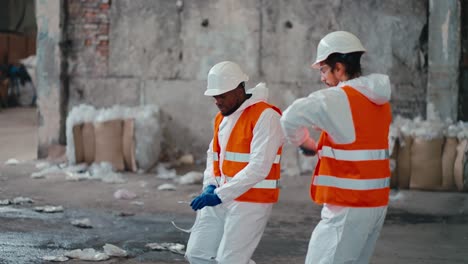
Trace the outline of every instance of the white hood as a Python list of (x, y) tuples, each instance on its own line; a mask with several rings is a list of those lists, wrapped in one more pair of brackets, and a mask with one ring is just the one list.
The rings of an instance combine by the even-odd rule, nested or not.
[(267, 101), (268, 97), (269, 94), (268, 89), (265, 84), (266, 83), (260, 82), (262, 83), (259, 83), (253, 88), (247, 90), (246, 93), (248, 94), (252, 94), (252, 96), (250, 99), (256, 100)]
[(381, 74), (369, 74), (371, 75), (361, 77), (347, 81), (338, 83), (338, 87), (342, 87), (348, 85), (354, 88), (367, 97), (371, 101), (376, 104), (380, 105), (389, 102), (391, 95), (391, 88), (389, 78), (387, 75)]
[(269, 91), (265, 84), (266, 83), (258, 83), (256, 86), (246, 91), (247, 94), (251, 94), (252, 96), (243, 103), (235, 112), (242, 111), (246, 108), (252, 105), (261, 101), (268, 102)]

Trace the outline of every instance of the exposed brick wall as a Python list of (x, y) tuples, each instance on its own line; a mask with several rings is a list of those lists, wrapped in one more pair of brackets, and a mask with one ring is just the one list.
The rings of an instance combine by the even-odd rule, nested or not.
[(106, 76), (108, 72), (109, 44), (109, 13), (111, 2), (110, 0), (69, 0), (67, 3), (67, 38), (69, 42), (69, 74), (72, 76), (78, 76), (99, 77)]

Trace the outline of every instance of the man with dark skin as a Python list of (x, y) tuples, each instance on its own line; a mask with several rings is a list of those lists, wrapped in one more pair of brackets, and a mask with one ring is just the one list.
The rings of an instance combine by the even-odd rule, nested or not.
[(204, 95), (213, 97), (219, 110), (214, 122), (214, 135), (207, 152), (207, 162), (204, 174), (203, 193), (194, 199), (190, 205), (198, 214), (187, 245), (186, 258), (192, 264), (220, 263), (225, 264), (251, 264), (256, 262), (250, 259), (262, 236), (274, 203), (278, 202), (279, 192), (278, 181), (280, 177), (280, 166), (279, 162), (284, 138), (280, 124), (281, 111), (276, 107), (267, 103), (268, 90), (262, 82), (246, 92), (245, 87), (248, 77), (236, 63), (225, 61), (213, 66), (208, 75), (208, 85)]
[(220, 95), (213, 96), (216, 105), (220, 111), (223, 116), (228, 116), (237, 110), (241, 106), (243, 102), (251, 97), (251, 94), (246, 94), (245, 89), (245, 83), (240, 83), (238, 87), (233, 90)]

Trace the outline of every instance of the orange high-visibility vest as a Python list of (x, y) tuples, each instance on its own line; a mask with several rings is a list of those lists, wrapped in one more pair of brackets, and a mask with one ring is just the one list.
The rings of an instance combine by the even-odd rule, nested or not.
[[(213, 169), (217, 182), (227, 182), (230, 180), (249, 163), (250, 147), (253, 136), (253, 130), (260, 116), (265, 109), (272, 108), (281, 114), (281, 110), (276, 107), (265, 102), (260, 102), (246, 108), (241, 115), (233, 128), (226, 146), (222, 169), (225, 177), (221, 177), (221, 173), (219, 159), (220, 148), (218, 140), (218, 132), (223, 116), (219, 112), (215, 119), (213, 143)], [(282, 148), (280, 147), (267, 177), (262, 181), (258, 183), (239, 197), (234, 200), (238, 201), (264, 203), (274, 203), (278, 201), (279, 193), (278, 181), (280, 178), (280, 157)]]
[(391, 120), (391, 108), (389, 103), (378, 105), (374, 104), (366, 97), (351, 87), (347, 86), (342, 88), (348, 97), (354, 125), (356, 138), (354, 142), (349, 144), (336, 144), (332, 142), (326, 132), (322, 132), (318, 144), (319, 161), (315, 169), (311, 186), (311, 197), (315, 202), (354, 207), (374, 207), (387, 205), (389, 198), (390, 168), (389, 164), (388, 133)]

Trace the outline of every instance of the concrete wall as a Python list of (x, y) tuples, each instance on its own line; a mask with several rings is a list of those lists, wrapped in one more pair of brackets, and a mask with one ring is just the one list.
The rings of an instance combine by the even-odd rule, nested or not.
[(65, 142), (64, 134), (64, 113), (63, 109), (64, 103), (64, 91), (61, 79), (62, 65), (62, 56), (60, 46), (61, 41), (63, 37), (61, 24), (62, 6), (62, 1), (52, 1), (36, 0), (36, 16), (38, 29), (37, 42), (37, 97), (38, 95), (37, 103), (39, 115), (38, 142), (39, 147), (38, 152), (38, 157), (43, 157), (47, 155), (47, 149), (49, 145), (63, 143)]
[(319, 73), (308, 68), (315, 56), (316, 45), (325, 34), (335, 30), (347, 30), (356, 34), (362, 41), (368, 52), (363, 58), (364, 73), (379, 72), (389, 74), (393, 83), (393, 112), (407, 116), (425, 115), (427, 55), (427, 0), (402, 1), (367, 0), (359, 1), (344, 0), (322, 1), (298, 0), (270, 1), (266, 0), (215, 0), (193, 1), (144, 0), (134, 1), (86, 1), (70, 0), (67, 8), (70, 24), (67, 33), (71, 45), (70, 49), (68, 73), (70, 78), (69, 108), (81, 103), (89, 103), (101, 107), (117, 103), (128, 105), (158, 104), (164, 112), (167, 131), (166, 149), (174, 152), (191, 152), (202, 159), (211, 135), (212, 118), (216, 112), (212, 99), (202, 96), (206, 83), (206, 75), (211, 66), (222, 60), (232, 60), (238, 62), (251, 77), (248, 86), (253, 86), (259, 81), (265, 81), (271, 89), (272, 102), (284, 109), (295, 99), (324, 87), (319, 81)]
[[(429, 68), (427, 96), (428, 110), (428, 118), (433, 118), (429, 115), (435, 115), (457, 121), (458, 107), (459, 75), (461, 48), (461, 25), (460, 20), (461, 6), (459, 0), (436, 1), (430, 0), (429, 24), (432, 25), (429, 29)], [(435, 111), (430, 110), (434, 107)]]

